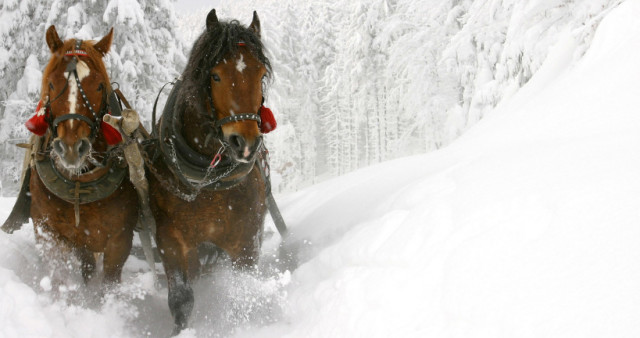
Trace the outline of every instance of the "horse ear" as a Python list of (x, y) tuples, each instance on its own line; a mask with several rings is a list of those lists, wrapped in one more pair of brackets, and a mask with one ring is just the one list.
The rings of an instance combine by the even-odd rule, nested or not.
[(260, 21), (256, 11), (254, 11), (253, 14), (253, 18), (252, 22), (249, 27), (249, 29), (250, 29), (259, 37), (261, 36), (260, 27)]
[(113, 29), (112, 27), (107, 35), (106, 35), (98, 42), (93, 46), (95, 50), (99, 52), (102, 56), (106, 55), (109, 51), (113, 40)]
[(219, 22), (217, 17), (215, 9), (212, 9), (207, 16), (206, 21), (206, 26), (207, 30), (211, 30), (218, 26)]
[(47, 29), (46, 34), (46, 41), (52, 53), (56, 52), (61, 46), (62, 48), (63, 43), (58, 34), (54, 25), (52, 25)]

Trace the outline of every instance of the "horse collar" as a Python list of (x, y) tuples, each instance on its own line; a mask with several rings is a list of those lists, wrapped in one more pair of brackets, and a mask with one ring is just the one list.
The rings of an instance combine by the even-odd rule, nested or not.
[(89, 182), (80, 182), (71, 180), (67, 178), (55, 167), (54, 161), (49, 155), (43, 159), (35, 161), (36, 172), (47, 189), (56, 196), (70, 203), (76, 203), (83, 204), (97, 201), (106, 198), (115, 192), (121, 185), (128, 171), (127, 167), (123, 167), (113, 162), (105, 174)]

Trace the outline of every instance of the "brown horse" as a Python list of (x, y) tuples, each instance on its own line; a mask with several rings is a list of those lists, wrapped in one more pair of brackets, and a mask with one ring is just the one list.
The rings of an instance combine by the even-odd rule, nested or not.
[(130, 252), (134, 227), (138, 218), (138, 198), (132, 185), (127, 178), (126, 164), (120, 162), (109, 144), (117, 142), (119, 135), (114, 136), (114, 130), (102, 123), (102, 117), (111, 110), (120, 109), (108, 104), (112, 93), (109, 79), (102, 58), (109, 51), (113, 36), (113, 29), (98, 42), (71, 39), (63, 42), (54, 27), (47, 29), (46, 40), (51, 52), (51, 58), (43, 74), (40, 111), (26, 124), (35, 134), (45, 134), (39, 141), (39, 150), (35, 155), (30, 175), (31, 213), (38, 243), (42, 246), (44, 256), (55, 269), (65, 265), (69, 254), (75, 254), (81, 264), (81, 272), (85, 282), (93, 277), (96, 266), (95, 253), (103, 253), (104, 285), (120, 282), (122, 268)]
[(157, 226), (157, 241), (168, 280), (169, 306), (175, 322), (174, 334), (186, 327), (193, 307), (194, 297), (190, 283), (198, 275), (199, 267), (198, 249), (201, 244), (212, 243), (226, 252), (236, 267), (243, 268), (255, 266), (261, 245), (264, 219), (266, 212), (266, 176), (257, 163), (263, 155), (260, 112), (262, 108), (264, 79), (270, 74), (270, 64), (264, 54), (260, 36), (260, 23), (255, 11), (251, 25), (247, 29), (236, 21), (219, 22), (213, 9), (207, 17), (206, 29), (193, 46), (188, 65), (170, 95), (160, 120), (155, 151), (149, 151), (149, 158), (156, 159), (149, 163), (152, 206)]

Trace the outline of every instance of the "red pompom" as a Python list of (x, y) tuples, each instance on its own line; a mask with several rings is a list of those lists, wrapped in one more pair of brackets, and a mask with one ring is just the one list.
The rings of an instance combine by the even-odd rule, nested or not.
[(48, 128), (48, 124), (45, 118), (45, 115), (40, 115), (36, 114), (28, 120), (25, 124), (26, 128), (31, 132), (39, 136), (43, 136), (46, 132)]
[(113, 127), (107, 123), (103, 121), (101, 121), (101, 129), (104, 137), (108, 145), (114, 145), (119, 143), (122, 141), (122, 137), (118, 130)]
[(264, 106), (261, 106), (260, 111), (261, 125), (260, 129), (261, 133), (266, 134), (276, 129), (277, 125), (276, 121), (272, 112), (270, 109)]
[(46, 113), (38, 114), (42, 107), (42, 101), (40, 101), (36, 109), (36, 114), (28, 120), (25, 124), (26, 128), (33, 133), (39, 136), (43, 136), (46, 132), (48, 128), (48, 124), (46, 120)]

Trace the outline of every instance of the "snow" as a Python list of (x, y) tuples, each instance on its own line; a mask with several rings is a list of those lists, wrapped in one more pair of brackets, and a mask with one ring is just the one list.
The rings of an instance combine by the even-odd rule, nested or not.
[(111, 22), (110, 17), (114, 13), (112, 12), (117, 12), (117, 16), (116, 23), (129, 25), (131, 27), (135, 26), (136, 24), (144, 22), (144, 14), (140, 4), (135, 1), (125, 0), (110, 0), (105, 11), (103, 18), (103, 22)]
[[(636, 111), (640, 104), (640, 21), (640, 0), (628, 0), (605, 16), (584, 56), (576, 62), (577, 47), (571, 31), (561, 31), (543, 64), (522, 89), (517, 90), (451, 145), (429, 154), (403, 158), (371, 166), (277, 198), (291, 233), (279, 252), (280, 239), (269, 220), (259, 273), (233, 272), (226, 264), (196, 284), (196, 306), (190, 328), (179, 337), (553, 337), (640, 337), (640, 226), (640, 114)], [(166, 336), (171, 328), (165, 286), (153, 287), (150, 276), (139, 259), (128, 259), (122, 285), (102, 298), (93, 295), (93, 285), (57, 300), (41, 287), (49, 273), (37, 255), (32, 228), (27, 226), (12, 235), (0, 234), (0, 336), (79, 337), (113, 337)], [(14, 199), (0, 197), (0, 219), (6, 219)]]

